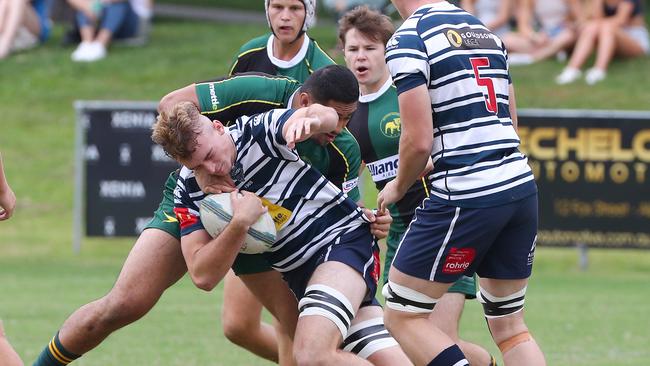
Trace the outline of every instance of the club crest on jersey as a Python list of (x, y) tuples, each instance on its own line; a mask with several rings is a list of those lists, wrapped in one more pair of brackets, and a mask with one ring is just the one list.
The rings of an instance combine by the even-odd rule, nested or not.
[(236, 162), (231, 169), (230, 173), (231, 177), (234, 181), (240, 181), (238, 182), (244, 181), (243, 167), (241, 163), (237, 162)]
[(399, 113), (395, 112), (392, 112), (385, 115), (382, 119), (380, 123), (380, 129), (383, 135), (390, 138), (395, 138), (400, 136), (401, 130), (401, 121)]
[(394, 36), (388, 40), (386, 47), (386, 51), (388, 51), (398, 47), (399, 43), (399, 36)]

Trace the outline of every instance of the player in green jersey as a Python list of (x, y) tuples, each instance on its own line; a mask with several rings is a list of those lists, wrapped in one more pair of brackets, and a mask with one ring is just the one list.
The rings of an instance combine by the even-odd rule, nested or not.
[[(164, 291), (184, 275), (187, 270), (180, 248), (179, 240), (180, 234), (178, 222), (173, 212), (173, 190), (177, 182), (173, 172), (165, 185), (162, 201), (152, 220), (141, 234), (130, 253), (114, 286), (107, 295), (78, 309), (66, 320), (61, 328), (44, 349), (34, 365), (39, 366), (68, 364), (81, 355), (93, 349), (114, 331), (139, 319), (153, 307)], [(287, 78), (269, 77), (261, 81), (264, 86), (253, 90), (242, 87), (238, 78), (223, 79), (219, 84), (218, 92), (215, 91), (214, 98), (221, 101), (220, 107), (211, 114), (211, 118), (230, 121), (237, 117), (237, 113), (254, 114), (274, 108), (274, 103), (284, 105), (285, 99), (291, 96), (299, 84)], [(276, 272), (268, 271), (276, 274), (278, 282), (272, 281), (262, 286), (268, 292), (287, 293), (286, 303), (296, 302)], [(282, 316), (288, 318), (296, 316), (296, 310), (289, 310)], [(314, 75), (316, 80), (327, 75)], [(255, 91), (260, 92), (259, 97), (250, 93)], [(274, 90), (277, 92), (269, 95), (268, 90)], [(337, 81), (339, 75), (332, 75)]]
[(306, 32), (315, 23), (315, 0), (265, 0), (265, 9), (271, 33), (256, 38), (248, 42), (241, 47), (230, 69), (230, 74), (252, 71), (264, 72), (268, 74), (288, 76), (302, 82), (315, 70), (327, 65), (335, 63)]
[[(358, 108), (347, 127), (356, 138), (361, 148), (362, 160), (378, 190), (383, 189), (384, 185), (395, 177), (397, 172), (399, 143), (401, 126), (397, 94), (384, 59), (385, 45), (395, 30), (388, 17), (363, 6), (354, 9), (345, 14), (339, 22), (339, 38), (344, 48), (344, 57), (347, 65), (353, 72), (359, 82), (361, 94)], [(424, 179), (420, 179), (409, 189), (404, 198), (388, 207), (393, 219), (387, 239), (387, 247), (383, 277), (386, 282), (392, 259), (401, 239), (406, 231), (416, 209), (428, 194), (427, 187)], [(437, 304), (431, 318), (441, 329), (458, 341), (458, 324), (466, 298), (475, 298), (476, 285), (473, 277), (463, 277), (453, 285)], [(460, 345), (472, 365), (491, 365), (492, 360), (488, 352), (478, 345), (461, 340)]]

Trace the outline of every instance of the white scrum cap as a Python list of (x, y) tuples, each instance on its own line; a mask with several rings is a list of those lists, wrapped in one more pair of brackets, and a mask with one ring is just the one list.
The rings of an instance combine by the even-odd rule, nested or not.
[[(316, 9), (316, 0), (299, 0), (304, 4), (306, 12), (305, 20), (304, 20), (302, 28), (302, 32), (306, 32), (309, 29), (315, 25), (316, 19), (315, 13)], [(265, 0), (265, 9), (268, 23), (271, 28), (270, 19), (268, 15), (268, 11), (269, 5), (271, 0)]]

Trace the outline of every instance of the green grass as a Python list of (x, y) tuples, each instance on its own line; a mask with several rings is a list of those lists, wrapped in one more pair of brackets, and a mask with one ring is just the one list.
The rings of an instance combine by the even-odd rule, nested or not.
[[(18, 197), (18, 206), (14, 218), (0, 224), (0, 313), (12, 342), (26, 361), (30, 363), (67, 316), (78, 306), (103, 295), (112, 285), (134, 239), (85, 240), (80, 255), (72, 254), (72, 225), (74, 114), (72, 103), (77, 99), (157, 100), (172, 89), (226, 73), (231, 58), (242, 43), (266, 31), (263, 25), (234, 25), (156, 20), (151, 43), (143, 48), (113, 47), (107, 60), (88, 65), (75, 64), (69, 61), (70, 49), (59, 48), (62, 29), (56, 27), (53, 41), (37, 50), (12, 56), (0, 63), (0, 149), (4, 158), (7, 175)], [(583, 273), (577, 269), (577, 254), (573, 250), (540, 248), (528, 297), (527, 312), (530, 326), (544, 349), (551, 365), (637, 365), (650, 359), (650, 331), (647, 327), (648, 305), (647, 274), (650, 270), (650, 253), (638, 251), (591, 251), (591, 267)], [(186, 278), (166, 293), (156, 308), (142, 320), (112, 336), (96, 350), (83, 358), (77, 365), (258, 365), (264, 363), (228, 343), (221, 334), (219, 322), (220, 288), (209, 294), (198, 291)], [(608, 81), (594, 87), (578, 84), (561, 88), (553, 85), (552, 78), (563, 66), (553, 61), (513, 70), (519, 107), (622, 109), (648, 109), (650, 77), (650, 59), (613, 63)], [(490, 341), (478, 303), (467, 304), (462, 331), (467, 338), (488, 345)], [(334, 29), (320, 27), (311, 32), (327, 51), (335, 45)]]

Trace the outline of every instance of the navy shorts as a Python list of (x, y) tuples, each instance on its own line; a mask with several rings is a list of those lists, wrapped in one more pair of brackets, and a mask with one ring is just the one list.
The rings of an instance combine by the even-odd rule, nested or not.
[(417, 208), (414, 217), (398, 248), (393, 265), (402, 272), (418, 278), (445, 283), (453, 283), (463, 275), (471, 276), (475, 273), (484, 278), (503, 279), (521, 279), (530, 277), (534, 255), (538, 223), (537, 193), (523, 199), (499, 206), (483, 208), (461, 208), (425, 199), (422, 207)]
[(298, 299), (303, 297), (308, 283), (315, 269), (321, 264), (330, 261), (334, 261), (343, 263), (353, 268), (364, 278), (368, 291), (364, 299), (364, 303), (368, 304), (373, 302), (375, 295), (380, 272), (379, 259), (379, 255), (375, 238), (370, 232), (369, 225), (365, 224), (339, 237), (335, 243), (325, 246), (317, 251), (310, 259), (298, 268), (288, 272), (283, 273), (284, 278)]

